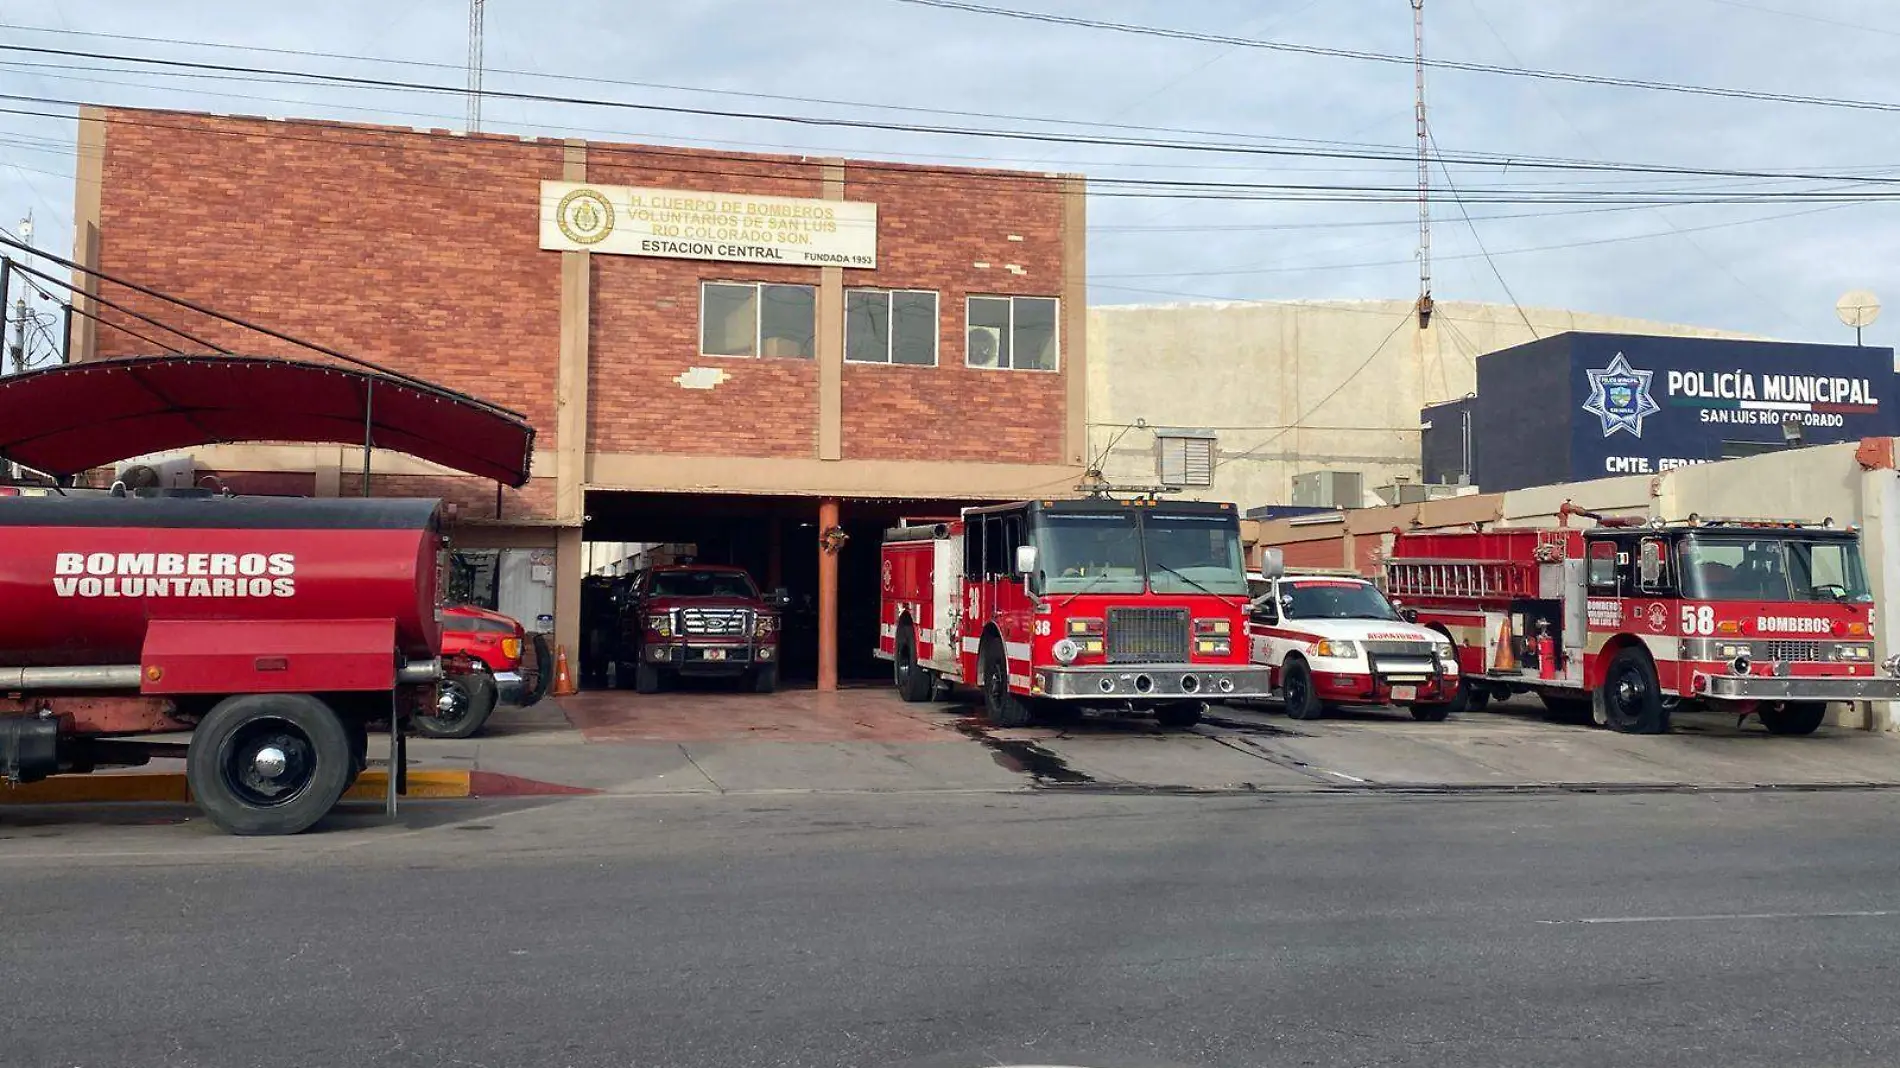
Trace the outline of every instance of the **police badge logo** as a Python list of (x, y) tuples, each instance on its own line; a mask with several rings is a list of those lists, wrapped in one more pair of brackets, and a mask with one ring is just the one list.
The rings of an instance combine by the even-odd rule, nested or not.
[(556, 210), (556, 222), (563, 235), (578, 244), (591, 245), (604, 240), (612, 231), (614, 224), (614, 210), (605, 197), (595, 190), (583, 188), (572, 191), (562, 198)]
[(1605, 369), (1587, 371), (1591, 385), (1591, 394), (1582, 409), (1599, 417), (1603, 436), (1608, 437), (1620, 430), (1640, 438), (1643, 432), (1643, 421), (1647, 416), (1657, 414), (1661, 409), (1649, 393), (1653, 371), (1633, 369), (1622, 354), (1618, 353)]

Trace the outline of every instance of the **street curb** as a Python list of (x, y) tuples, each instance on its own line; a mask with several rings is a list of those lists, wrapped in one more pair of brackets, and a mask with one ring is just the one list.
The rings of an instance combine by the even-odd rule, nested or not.
[[(90, 775), (64, 775), (13, 787), (0, 786), (0, 806), (13, 805), (106, 802), (190, 803), (191, 797), (183, 772), (134, 772)], [(421, 769), (408, 773), (408, 798), (465, 798), (478, 795), (471, 785), (477, 772), (442, 769)], [(366, 770), (344, 795), (343, 800), (380, 800), (387, 792), (387, 772), (380, 770)], [(566, 792), (571, 788), (555, 787), (553, 792)], [(515, 790), (515, 794), (536, 792), (531, 790)], [(518, 782), (533, 785), (528, 779)]]

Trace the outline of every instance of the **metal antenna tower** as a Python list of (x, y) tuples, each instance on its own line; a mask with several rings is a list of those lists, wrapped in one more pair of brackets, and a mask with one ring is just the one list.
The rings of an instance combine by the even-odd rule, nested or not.
[(1415, 85), (1415, 118), (1417, 146), (1419, 227), (1418, 252), (1420, 271), (1420, 287), (1417, 310), (1420, 329), (1429, 327), (1433, 307), (1431, 288), (1430, 177), (1428, 150), (1429, 138), (1425, 90), (1423, 0), (1410, 0), (1413, 12)]
[(467, 132), (473, 133), (479, 129), (481, 112), (485, 0), (469, 0), (467, 79)]

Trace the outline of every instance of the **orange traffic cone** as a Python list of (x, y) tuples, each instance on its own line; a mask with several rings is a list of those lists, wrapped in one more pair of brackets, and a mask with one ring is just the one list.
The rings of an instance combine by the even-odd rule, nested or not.
[(1519, 669), (1513, 649), (1514, 635), (1510, 616), (1507, 612), (1502, 618), (1499, 631), (1497, 650), (1494, 660), (1493, 670), (1500, 673), (1516, 673)]
[(571, 675), (568, 656), (565, 646), (559, 646), (556, 653), (555, 675), (551, 695), (558, 697), (572, 696), (578, 692)]

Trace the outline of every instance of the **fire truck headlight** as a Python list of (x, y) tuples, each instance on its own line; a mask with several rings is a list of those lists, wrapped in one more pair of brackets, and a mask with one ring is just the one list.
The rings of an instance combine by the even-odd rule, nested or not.
[(1322, 657), (1355, 657), (1358, 653), (1356, 643), (1348, 640), (1322, 639), (1315, 648), (1315, 654)]
[(1193, 621), (1193, 630), (1196, 635), (1209, 636), (1225, 636), (1231, 633), (1231, 624), (1229, 620), (1220, 618), (1200, 618)]
[(652, 624), (653, 632), (658, 636), (663, 638), (672, 637), (672, 629), (670, 616), (660, 615), (654, 619)]
[(1080, 654), (1080, 647), (1072, 640), (1065, 638), (1056, 642), (1052, 649), (1052, 654), (1059, 663), (1066, 665), (1073, 663)]

